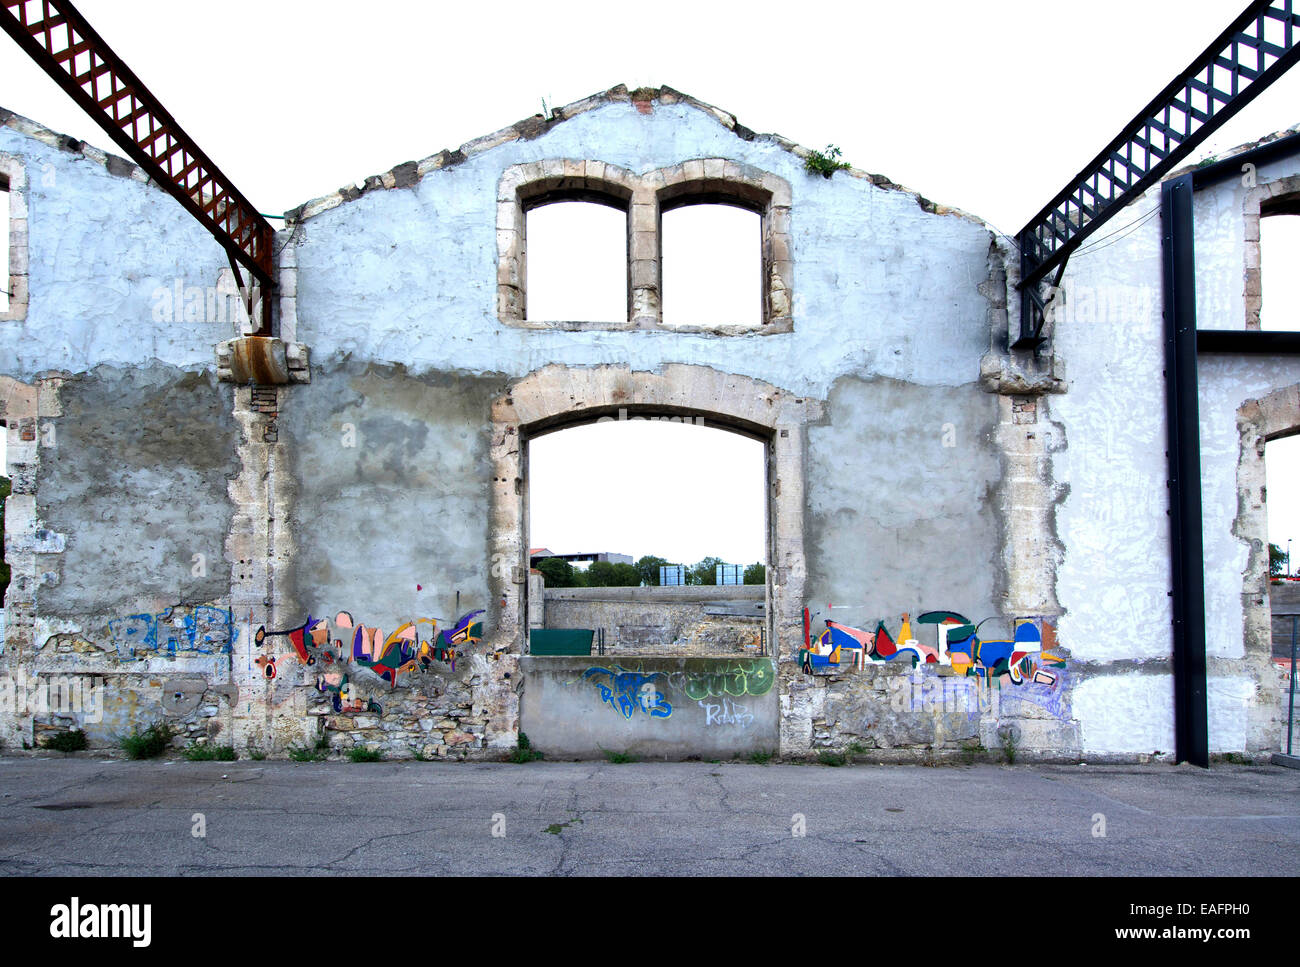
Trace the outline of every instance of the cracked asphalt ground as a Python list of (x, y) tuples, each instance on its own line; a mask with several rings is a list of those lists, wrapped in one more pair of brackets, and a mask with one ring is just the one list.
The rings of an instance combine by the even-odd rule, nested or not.
[[(17, 757), (0, 759), (0, 873), (7, 875), (316, 875), (324, 873), (458, 875), (1004, 875), (1163, 876), (1300, 875), (1300, 772), (1275, 766), (1217, 765), (1207, 771), (1188, 766), (983, 765), (948, 767), (569, 762), (503, 763), (379, 763), (207, 762)], [(207, 835), (193, 836), (199, 812)], [(807, 835), (796, 836), (799, 813)]]

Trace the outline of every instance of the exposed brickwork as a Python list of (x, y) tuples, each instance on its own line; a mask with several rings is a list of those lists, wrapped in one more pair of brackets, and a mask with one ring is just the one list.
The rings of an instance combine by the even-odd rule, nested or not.
[(1018, 424), (1033, 424), (1037, 422), (1037, 404), (1034, 398), (1024, 398), (1016, 397), (1012, 401), (1013, 423)]
[(263, 418), (259, 422), (261, 426), (261, 438), (263, 442), (269, 443), (278, 442), (278, 391), (276, 387), (252, 387), (251, 392), (251, 409)]
[[(7, 433), (7, 468), (12, 490), (4, 502), (4, 558), (10, 569), (10, 581), (5, 596), (5, 626), (0, 648), (10, 667), (31, 657), (38, 643), (37, 601), (42, 583), (59, 578), (66, 536), (46, 529), (38, 513), (36, 491), (41, 446), (39, 418), (62, 415), (57, 395), (63, 379), (54, 376), (30, 385), (0, 375), (0, 418), (5, 425), (0, 431)], [(19, 713), (2, 724), (9, 726), (0, 733), (6, 746), (16, 747), (32, 738), (33, 717)]]

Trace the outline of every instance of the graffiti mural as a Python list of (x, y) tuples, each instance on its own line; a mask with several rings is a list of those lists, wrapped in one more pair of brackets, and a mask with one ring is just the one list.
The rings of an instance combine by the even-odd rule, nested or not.
[(626, 719), (630, 719), (638, 710), (651, 718), (666, 718), (672, 715), (673, 708), (662, 691), (656, 687), (656, 681), (667, 678), (666, 673), (658, 672), (647, 675), (639, 671), (630, 671), (617, 664), (611, 668), (594, 665), (582, 673), (581, 680), (594, 684), (602, 701), (617, 711)]
[(337, 713), (350, 715), (364, 712), (383, 715), (383, 707), (372, 699), (363, 700), (355, 691), (355, 686), (351, 685), (346, 674), (338, 672), (327, 672), (318, 677), (316, 685), (318, 691), (332, 694), (331, 708)]
[(736, 725), (743, 729), (748, 728), (753, 721), (755, 716), (746, 705), (739, 704), (728, 698), (722, 698), (718, 704), (700, 700), (696, 703), (705, 711), (705, 726), (724, 725)]
[(1011, 638), (982, 640), (978, 629), (991, 618), (976, 624), (955, 611), (929, 611), (916, 617), (916, 626), (934, 628), (935, 645), (923, 644), (914, 634), (910, 615), (903, 612), (898, 637), (891, 635), (882, 620), (872, 633), (826, 619), (826, 629), (814, 638), (811, 634), (811, 614), (804, 608), (804, 644), (797, 655), (802, 669), (807, 675), (821, 671), (863, 667), (869, 662), (882, 662), (905, 658), (916, 664), (934, 664), (951, 667), (954, 671), (989, 683), (1006, 681), (1016, 686), (1029, 682), (1054, 688), (1059, 682), (1066, 662), (1056, 653), (1044, 651), (1041, 628), (1033, 618), (1015, 618)]
[(709, 671), (690, 671), (671, 674), (671, 680), (689, 699), (696, 701), (707, 698), (728, 696), (737, 697), (746, 695), (759, 696), (769, 692), (775, 679), (771, 662), (765, 659), (754, 659), (737, 661), (721, 665)]
[(189, 607), (171, 607), (159, 614), (136, 614), (110, 620), (107, 626), (110, 641), (120, 660), (144, 659), (160, 654), (170, 656), (189, 653), (200, 654), (229, 654), (232, 650), (232, 611), (205, 605)]
[[(481, 609), (464, 614), (449, 629), (437, 630), (437, 619), (424, 617), (405, 622), (387, 636), (378, 626), (369, 626), (357, 623), (350, 612), (340, 611), (331, 619), (317, 618), (309, 613), (304, 623), (279, 631), (259, 627), (253, 638), (258, 647), (269, 647), (276, 638), (287, 641), (291, 650), (279, 655), (264, 654), (255, 661), (269, 680), (278, 674), (276, 663), (294, 655), (303, 666), (350, 664), (369, 669), (396, 689), (401, 674), (428, 670), (434, 662), (446, 663), (454, 673), (457, 654), (482, 640), (483, 624), (479, 619), (485, 612)], [(339, 692), (334, 696), (338, 702), (357, 702), (361, 700), (339, 698), (347, 683), (346, 675), (329, 673), (317, 679), (319, 690)]]

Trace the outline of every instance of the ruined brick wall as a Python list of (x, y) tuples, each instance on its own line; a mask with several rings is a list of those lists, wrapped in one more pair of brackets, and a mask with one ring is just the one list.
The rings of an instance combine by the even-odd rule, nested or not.
[(604, 631), (605, 653), (611, 655), (761, 655), (765, 647), (764, 588), (760, 586), (716, 587), (608, 588), (552, 589), (545, 591), (545, 622), (547, 628), (588, 628)]
[(233, 511), (226, 498), (226, 478), (235, 471), (239, 435), (228, 420), (233, 390), (218, 383), (211, 363), (214, 340), (235, 335), (241, 323), (225, 299), (236, 292), (222, 283), (227, 261), (219, 246), (135, 166), (0, 109), (0, 161), (22, 207), (15, 228), (23, 298), (0, 318), (0, 418), (5, 422), (13, 494), (6, 503), (5, 552), (14, 574), (5, 598), (6, 624), (0, 668), (0, 743), (19, 751), (51, 732), (82, 726), (94, 746), (115, 746), (116, 736), (168, 716), (189, 739), (229, 733), (232, 702), (216, 693), (231, 678), (230, 571), (222, 549)]
[[(862, 170), (810, 174), (806, 150), (675, 91), (617, 88), (303, 204), (277, 236), (279, 351), (288, 382), (253, 387), (236, 377), (243, 320), (221, 249), (135, 167), (7, 114), (0, 115), (0, 166), (20, 192), (27, 303), (0, 323), (0, 385), (14, 487), (4, 539), (13, 574), (1, 664), (11, 683), (61, 680), (59, 695), (104, 687), (97, 722), (8, 700), (0, 718), (6, 748), (80, 723), (101, 748), (119, 731), (166, 719), (194, 739), (280, 756), (296, 748), (377, 748), (392, 756), (496, 757), (519, 739), (528, 612), (527, 447), (531, 435), (622, 411), (696, 417), (763, 440), (769, 454), (768, 563), (762, 623), (710, 615), (607, 618), (621, 636), (594, 676), (650, 675), (633, 667), (646, 650), (747, 656), (755, 623), (777, 669), (763, 727), (791, 757), (859, 747), (908, 756), (1010, 741), (1041, 757), (1164, 753), (1171, 734), (1157, 220), (1071, 264), (1048, 349), (1012, 352), (1016, 258), (984, 223)], [(1259, 445), (1291, 417), (1271, 415), (1300, 374), (1290, 362), (1206, 360), (1202, 369), (1212, 750), (1260, 751), (1277, 740), (1277, 681), (1261, 643)], [(525, 207), (553, 193), (596, 193), (627, 207), (629, 318), (606, 323), (528, 318)], [(764, 316), (753, 325), (662, 325), (657, 213), (686, 199), (723, 197), (761, 216)], [(1231, 186), (1197, 200), (1204, 317), (1220, 327), (1247, 324), (1251, 198)], [(653, 729), (662, 707), (636, 692), (616, 708), (577, 680), (546, 679), (568, 706)], [(695, 706), (701, 728), (739, 728), (743, 717)], [(943, 637), (965, 624), (978, 627), (979, 654)], [(875, 647), (865, 667), (846, 646), (832, 663), (833, 637)], [(1268, 184), (1295, 177), (1294, 165), (1260, 172)]]

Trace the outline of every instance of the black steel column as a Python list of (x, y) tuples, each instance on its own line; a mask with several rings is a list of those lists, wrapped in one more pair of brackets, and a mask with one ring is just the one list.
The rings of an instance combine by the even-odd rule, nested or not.
[(1163, 183), (1161, 198), (1164, 325), (1165, 329), (1172, 596), (1176, 759), (1208, 768), (1208, 725), (1205, 646), (1205, 616), (1197, 368), (1193, 203), (1194, 184), (1191, 174)]

